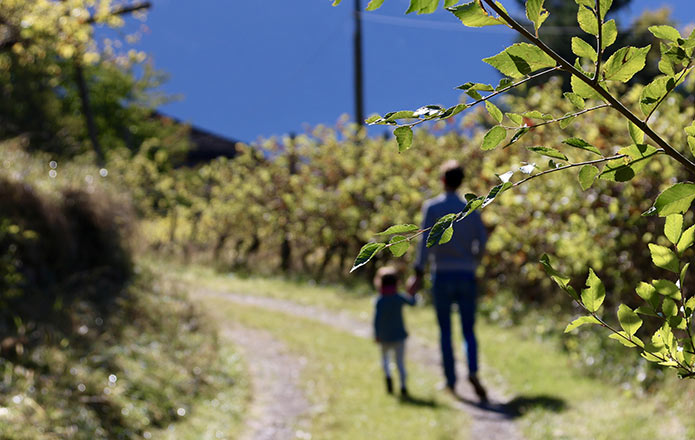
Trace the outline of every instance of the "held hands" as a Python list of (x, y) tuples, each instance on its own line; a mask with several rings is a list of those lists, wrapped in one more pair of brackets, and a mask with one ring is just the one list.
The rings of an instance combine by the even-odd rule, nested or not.
[(407, 293), (413, 296), (420, 290), (422, 289), (423, 283), (423, 275), (414, 275), (409, 278), (406, 285)]

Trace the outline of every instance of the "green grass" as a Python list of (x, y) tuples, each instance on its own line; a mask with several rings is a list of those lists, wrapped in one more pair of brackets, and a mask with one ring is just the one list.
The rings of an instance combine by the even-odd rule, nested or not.
[(290, 350), (306, 360), (302, 376), (302, 385), (313, 409), (308, 420), (302, 426), (302, 430), (310, 432), (313, 439), (351, 439), (362, 438), (392, 440), (429, 438), (436, 439), (461, 439), (467, 423), (465, 414), (453, 408), (451, 399), (435, 391), (438, 377), (409, 363), (409, 390), (414, 399), (408, 403), (386, 393), (379, 361), (378, 349), (374, 343), (328, 327), (307, 319), (296, 318), (288, 319), (286, 315), (250, 306), (243, 306), (215, 297), (206, 300), (212, 315), (218, 319), (233, 320), (249, 327), (268, 331), (288, 346)]
[[(520, 425), (527, 439), (593, 439), (632, 440), (636, 438), (668, 439), (675, 438), (693, 438), (695, 434), (695, 422), (691, 416), (695, 410), (695, 387), (693, 382), (669, 378), (664, 381), (659, 392), (643, 395), (633, 389), (586, 376), (581, 370), (573, 366), (567, 354), (561, 351), (556, 342), (538, 338), (534, 332), (524, 327), (501, 328), (490, 322), (480, 319), (477, 325), (483, 368), (483, 378), (493, 384), (497, 378), (489, 370), (497, 370), (506, 386), (508, 394), (519, 397)], [(232, 274), (220, 275), (206, 268), (193, 267), (186, 270), (176, 269), (179, 276), (190, 284), (219, 290), (291, 300), (301, 304), (314, 305), (336, 310), (345, 310), (362, 319), (369, 319), (371, 312), (371, 293), (368, 288), (353, 290), (338, 286), (319, 286), (276, 278), (239, 277)], [(407, 310), (406, 320), (412, 333), (436, 344), (437, 330), (434, 315), (428, 307)], [(311, 341), (301, 350), (312, 350)]]
[(191, 403), (189, 411), (175, 423), (171, 423), (168, 427), (150, 432), (152, 440), (213, 440), (237, 438), (242, 429), (250, 395), (247, 372), (242, 360), (234, 348), (228, 341), (223, 341), (219, 353), (219, 367), (208, 373), (218, 378), (225, 378), (214, 383), (218, 391), (200, 397)]

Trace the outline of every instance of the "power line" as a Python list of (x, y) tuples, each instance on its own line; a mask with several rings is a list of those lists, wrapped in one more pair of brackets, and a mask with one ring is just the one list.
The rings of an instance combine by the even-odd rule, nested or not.
[[(361, 18), (365, 21), (397, 26), (459, 32), (469, 33), (508, 34), (513, 34), (514, 31), (503, 26), (492, 26), (481, 28), (473, 28), (467, 27), (459, 23), (452, 23), (433, 20), (429, 20), (415, 19), (403, 17), (397, 17), (379, 14), (360, 12)], [(544, 26), (540, 29), (542, 34), (555, 35), (561, 35), (571, 33), (579, 33), (582, 29), (577, 26)], [(631, 33), (641, 33), (646, 34), (649, 33), (645, 31), (639, 32), (634, 30), (630, 30)]]

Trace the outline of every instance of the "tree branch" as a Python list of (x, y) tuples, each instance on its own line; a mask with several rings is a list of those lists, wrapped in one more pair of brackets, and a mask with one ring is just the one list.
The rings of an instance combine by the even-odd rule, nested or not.
[(695, 175), (695, 164), (688, 159), (679, 152), (654, 131), (646, 122), (642, 120), (633, 113), (621, 102), (599, 84), (595, 84), (592, 79), (588, 77), (559, 55), (541, 40), (537, 38), (516, 21), (492, 0), (481, 0), (491, 8), (515, 30), (529, 40), (557, 62), (560, 67), (585, 83), (604, 98), (614, 108), (652, 139), (657, 145), (663, 149), (665, 153), (682, 164), (686, 170)]
[[(148, 1), (128, 6), (122, 5), (113, 9), (109, 14), (111, 16), (118, 16), (123, 15), (141, 10), (151, 9), (152, 3)], [(94, 24), (96, 21), (96, 17), (92, 16), (85, 21), (86, 24)]]

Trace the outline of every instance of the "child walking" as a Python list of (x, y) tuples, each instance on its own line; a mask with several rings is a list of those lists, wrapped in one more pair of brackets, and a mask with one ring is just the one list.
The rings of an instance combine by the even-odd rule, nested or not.
[(404, 323), (402, 309), (404, 304), (412, 306), (417, 302), (414, 296), (406, 296), (398, 293), (398, 274), (395, 268), (387, 266), (379, 269), (374, 280), (374, 284), (379, 294), (375, 302), (374, 327), (375, 340), (381, 347), (382, 365), (385, 376), (387, 392), (393, 394), (393, 383), (389, 366), (390, 356), (394, 356), (399, 374), (402, 396), (407, 397), (405, 358), (405, 341), (408, 335)]

